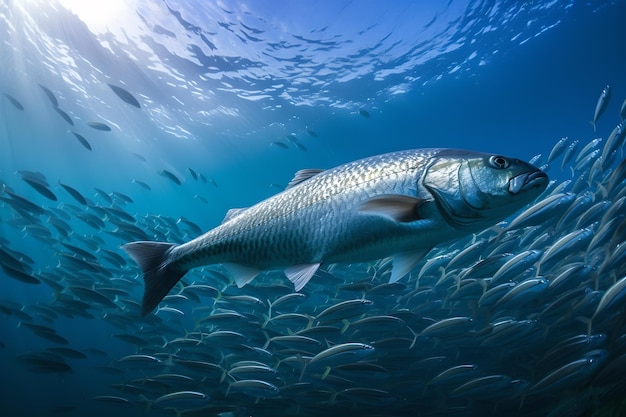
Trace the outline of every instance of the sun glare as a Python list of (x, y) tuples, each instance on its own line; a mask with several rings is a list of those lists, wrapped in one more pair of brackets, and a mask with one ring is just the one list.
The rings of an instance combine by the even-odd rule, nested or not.
[(78, 16), (89, 28), (92, 32), (101, 33), (111, 30), (111, 26), (119, 26), (121, 23), (121, 18), (133, 10), (134, 1), (124, 0), (109, 0), (105, 1), (83, 0), (59, 0), (60, 4), (67, 9)]

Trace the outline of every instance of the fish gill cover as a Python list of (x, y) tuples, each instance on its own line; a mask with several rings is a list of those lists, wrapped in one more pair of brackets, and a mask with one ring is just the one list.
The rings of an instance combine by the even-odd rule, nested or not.
[[(624, 3), (611, 1), (495, 2), (467, 1), (425, 2), (224, 2), (170, 1), (92, 2), (27, 0), (0, 2), (0, 238), (0, 382), (1, 415), (309, 416), (339, 414), (365, 416), (414, 415), (624, 415), (626, 364), (626, 286), (624, 120), (626, 115)], [(438, 147), (468, 149), (517, 157), (545, 170), (552, 180), (542, 196), (496, 226), (454, 242), (437, 246), (404, 278), (390, 284), (391, 261), (323, 265), (299, 293), (281, 271), (269, 271), (241, 289), (220, 263), (191, 270), (148, 317), (141, 318), (142, 270), (119, 248), (130, 241), (147, 240), (183, 243), (220, 224), (229, 209), (247, 207), (283, 190), (298, 170), (328, 168), (368, 156), (397, 150)]]

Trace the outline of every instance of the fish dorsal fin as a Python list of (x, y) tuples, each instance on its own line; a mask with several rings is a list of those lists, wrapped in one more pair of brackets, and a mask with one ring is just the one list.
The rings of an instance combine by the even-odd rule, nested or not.
[(424, 258), (431, 248), (427, 248), (427, 249), (404, 253), (394, 255), (392, 263), (392, 267), (391, 276), (389, 282), (392, 283), (396, 282), (406, 275), (418, 264), (420, 260)]
[(244, 211), (248, 209), (246, 208), (233, 208), (228, 210), (223, 220), (222, 219), (222, 224), (225, 223), (230, 220), (242, 213)]
[(239, 289), (241, 288), (253, 280), (261, 271), (260, 269), (239, 264), (235, 263), (222, 263), (223, 267), (229, 271)]
[(289, 280), (293, 283), (296, 291), (300, 291), (308, 282), (313, 276), (318, 269), (321, 263), (312, 263), (310, 264), (303, 264), (295, 265), (286, 269), (284, 271)]
[(359, 211), (382, 215), (399, 222), (410, 222), (425, 219), (419, 215), (419, 207), (429, 200), (410, 196), (397, 194), (388, 194), (386, 195), (381, 195), (370, 198), (361, 203), (358, 208)]
[(304, 169), (296, 172), (292, 180), (288, 184), (286, 188), (287, 189), (291, 188), (322, 172), (326, 170), (320, 169)]

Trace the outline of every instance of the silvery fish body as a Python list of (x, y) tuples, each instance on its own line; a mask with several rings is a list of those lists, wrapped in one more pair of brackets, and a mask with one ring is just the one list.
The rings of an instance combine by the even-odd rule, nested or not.
[(195, 239), (181, 245), (158, 242), (133, 242), (122, 246), (142, 268), (146, 286), (143, 303), (143, 314), (148, 314), (187, 271), (198, 266), (221, 263), (232, 273), (238, 286), (243, 286), (264, 270), (283, 269), (298, 291), (304, 286), (322, 263), (355, 262), (393, 257), (391, 282), (402, 278), (436, 245), (476, 232), (497, 223), (537, 197), (547, 187), (548, 177), (534, 166), (516, 159), (470, 151), (449, 149), (419, 149), (384, 154), (348, 163), (329, 170), (300, 170), (286, 190), (246, 209), (230, 210), (222, 224)]
[(594, 133), (596, 130), (596, 123), (599, 118), (602, 114), (606, 108), (611, 95), (611, 90), (609, 85), (606, 85), (602, 91), (600, 96), (598, 99), (594, 113), (593, 119), (591, 123), (594, 129)]

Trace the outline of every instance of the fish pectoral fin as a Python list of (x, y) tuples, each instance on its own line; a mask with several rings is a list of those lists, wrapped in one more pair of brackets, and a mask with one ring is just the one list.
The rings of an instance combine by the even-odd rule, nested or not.
[(287, 189), (295, 186), (324, 171), (324, 169), (304, 169), (296, 172), (292, 180), (288, 184), (286, 188)]
[(392, 262), (392, 267), (391, 276), (389, 282), (392, 283), (396, 282), (409, 273), (427, 254), (432, 248), (426, 248), (428, 249), (411, 252), (403, 253), (394, 255)]
[(225, 223), (230, 220), (237, 216), (246, 210), (248, 209), (246, 208), (233, 208), (228, 210), (223, 220), (222, 219), (222, 224)]
[(419, 213), (419, 207), (430, 200), (404, 195), (394, 194), (386, 194), (373, 197), (363, 202), (359, 205), (358, 210), (362, 212), (377, 214), (388, 217), (399, 222), (411, 222), (424, 219)]
[(309, 264), (301, 264), (292, 266), (284, 270), (285, 273), (288, 278), (294, 285), (296, 291), (300, 291), (309, 281), (313, 276), (318, 269), (321, 264), (319, 263), (313, 263)]
[(230, 273), (239, 289), (252, 281), (262, 270), (256, 268), (243, 265), (235, 263), (222, 263), (223, 267)]

